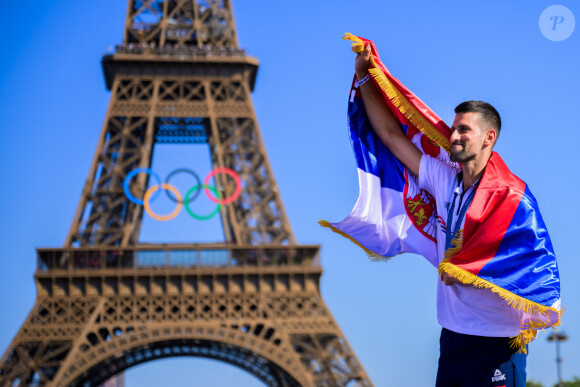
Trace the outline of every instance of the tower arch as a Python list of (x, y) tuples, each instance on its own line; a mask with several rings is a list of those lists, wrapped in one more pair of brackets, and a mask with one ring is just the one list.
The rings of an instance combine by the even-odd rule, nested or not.
[(115, 375), (137, 365), (159, 359), (182, 356), (197, 357), (218, 360), (233, 365), (250, 373), (262, 381), (267, 386), (299, 386), (304, 385), (305, 381), (300, 382), (291, 374), (293, 365), (289, 364), (288, 370), (280, 366), (285, 360), (290, 364), (292, 359), (284, 359), (284, 355), (280, 354), (278, 349), (272, 347), (271, 343), (266, 343), (263, 339), (259, 339), (254, 342), (255, 347), (247, 348), (247, 339), (231, 332), (226, 339), (209, 339), (205, 336), (196, 338), (186, 336), (166, 338), (152, 337), (140, 340), (127, 339), (123, 344), (109, 342), (102, 346), (97, 346), (83, 353), (70, 369), (75, 371), (63, 375), (61, 381), (62, 385), (83, 387), (98, 386)]

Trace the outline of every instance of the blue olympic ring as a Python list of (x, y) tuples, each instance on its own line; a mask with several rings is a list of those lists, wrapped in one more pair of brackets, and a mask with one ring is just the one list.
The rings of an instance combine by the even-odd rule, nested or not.
[[(127, 174), (123, 183), (124, 192), (127, 197), (130, 201), (134, 203), (142, 206), (144, 203), (143, 199), (138, 199), (131, 193), (129, 185), (132, 178), (140, 173), (148, 173), (152, 176), (157, 180), (157, 185), (161, 187), (161, 180), (157, 174), (153, 172), (151, 168), (135, 168)], [(152, 199), (153, 201), (159, 195), (159, 191), (157, 191)]]

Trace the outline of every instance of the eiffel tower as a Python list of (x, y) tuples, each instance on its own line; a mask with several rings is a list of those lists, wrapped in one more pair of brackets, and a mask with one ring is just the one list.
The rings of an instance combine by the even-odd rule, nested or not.
[[(258, 62), (238, 46), (230, 0), (129, 0), (122, 44), (101, 59), (106, 83), (111, 97), (101, 135), (77, 210), (63, 248), (37, 248), (36, 303), (0, 361), (0, 386), (97, 386), (137, 364), (173, 356), (192, 356), (216, 359), (243, 368), (270, 386), (368, 386), (372, 385), (321, 297), (319, 286), (322, 272), (318, 246), (297, 244), (285, 213), (260, 135), (250, 96), (256, 79)], [(199, 183), (218, 204), (225, 239), (224, 243), (139, 244), (139, 231), (149, 195), (156, 190), (172, 191), (170, 186), (143, 172), (151, 166), (155, 144), (209, 144), (215, 188)], [(175, 191), (176, 208), (188, 204), (187, 194), (180, 202)]]

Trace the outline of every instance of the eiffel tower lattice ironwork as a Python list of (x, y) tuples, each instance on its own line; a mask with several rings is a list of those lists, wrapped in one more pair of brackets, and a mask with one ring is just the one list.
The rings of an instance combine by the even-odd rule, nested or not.
[[(368, 378), (321, 297), (319, 287), (322, 270), (319, 260), (319, 246), (296, 245), (264, 148), (250, 97), (259, 64), (238, 47), (230, 0), (129, 0), (123, 43), (102, 59), (106, 84), (112, 94), (97, 149), (82, 196), (63, 248), (37, 248), (38, 266), (35, 275), (37, 294), (35, 305), (0, 361), (0, 386), (96, 386), (135, 364), (172, 356), (194, 356), (218, 359), (245, 369), (270, 386), (372, 386)], [(136, 168), (148, 168), (151, 164), (154, 145), (162, 143), (208, 143), (213, 168), (231, 168), (240, 179), (241, 193), (235, 201), (219, 208), (225, 241), (219, 244), (139, 244), (138, 239), (144, 208), (128, 199), (123, 184), (128, 174)], [(235, 194), (236, 183), (227, 173), (215, 174), (215, 183), (226, 197)], [(149, 185), (148, 175), (139, 173), (131, 181), (130, 191), (141, 198)]]

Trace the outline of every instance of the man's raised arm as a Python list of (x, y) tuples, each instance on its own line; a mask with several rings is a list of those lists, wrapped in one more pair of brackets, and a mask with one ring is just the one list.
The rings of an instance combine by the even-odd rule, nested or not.
[[(401, 162), (416, 176), (418, 177), (421, 153), (407, 137), (401, 128), (397, 120), (388, 107), (381, 101), (381, 97), (373, 82), (367, 82), (360, 86), (363, 101), (367, 115), (376, 134), (395, 156)], [(362, 54), (357, 54), (355, 61), (355, 70), (358, 81), (362, 79), (368, 74), (368, 70), (371, 48), (368, 44)]]

